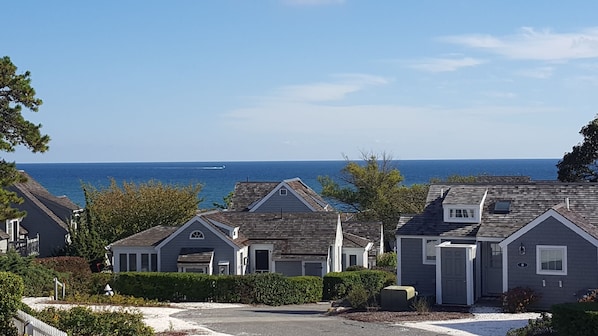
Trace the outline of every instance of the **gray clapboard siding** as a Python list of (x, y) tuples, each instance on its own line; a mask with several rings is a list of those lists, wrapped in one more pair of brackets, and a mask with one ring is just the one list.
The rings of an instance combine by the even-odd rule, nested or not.
[(299, 260), (295, 261), (276, 261), (275, 264), (275, 268), (277, 273), (280, 273), (286, 276), (299, 276), (303, 275), (302, 264), (303, 263)]
[[(182, 248), (214, 248), (213, 267), (213, 275), (218, 273), (218, 261), (228, 261), (231, 273), (237, 268), (234, 248), (225, 241), (220, 236), (215, 234), (207, 227), (198, 221), (195, 221), (170, 241), (161, 248), (161, 258), (160, 262), (161, 266), (160, 270), (163, 272), (177, 272), (177, 259)], [(190, 233), (196, 230), (200, 230), (204, 235), (204, 239), (189, 239)]]
[[(552, 304), (576, 301), (580, 294), (591, 288), (598, 288), (598, 259), (596, 247), (552, 217), (549, 218), (532, 229), (520, 238), (515, 240), (507, 247), (508, 255), (508, 289), (520, 286), (529, 287), (541, 294), (541, 298), (536, 307), (549, 309)], [(536, 274), (536, 245), (546, 245), (567, 246), (567, 275), (552, 275)], [(524, 255), (519, 253), (519, 248), (522, 243), (527, 248)]]
[(423, 264), (422, 247), (422, 238), (401, 238), (401, 260), (399, 260), (399, 267), (401, 267), (401, 275), (402, 283), (398, 285), (413, 286), (420, 295), (433, 295), (435, 292), (435, 285), (436, 281), (435, 274), (435, 265), (431, 265)]

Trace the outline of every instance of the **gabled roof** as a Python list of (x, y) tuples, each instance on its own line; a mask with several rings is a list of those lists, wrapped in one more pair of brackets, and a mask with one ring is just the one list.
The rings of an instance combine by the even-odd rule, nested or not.
[[(407, 216), (402, 216), (397, 227), (397, 235), (437, 236), (456, 237), (477, 237), (501, 239), (509, 236), (548, 210), (568, 200), (570, 210), (576, 214), (568, 214), (578, 226), (585, 227), (589, 231), (598, 226), (598, 183), (565, 183), (545, 181), (540, 182), (452, 184), (434, 184), (430, 186), (427, 199), (427, 204), (422, 214)], [(444, 223), (442, 203), (446, 197), (452, 193), (462, 192), (471, 190), (478, 190), (485, 187), (488, 191), (482, 208), (481, 223)], [(495, 203), (501, 201), (510, 201), (510, 208), (508, 213), (495, 213), (494, 208)]]
[(333, 211), (332, 206), (326, 202), (323, 198), (307, 185), (300, 178), (294, 178), (285, 180), (281, 182), (238, 182), (235, 186), (232, 199), (229, 208), (230, 211), (250, 211), (256, 208), (264, 201), (282, 187), (286, 187), (308, 206), (313, 211)]
[(131, 247), (155, 247), (161, 243), (165, 239), (175, 232), (179, 227), (171, 226), (166, 226), (158, 225), (160, 226), (155, 226), (143, 231), (122, 239), (115, 242), (109, 245), (109, 247), (118, 247), (122, 246)]
[[(73, 211), (80, 209), (81, 208), (65, 196), (58, 197), (53, 195), (46, 189), (25, 172), (21, 170), (21, 174), (27, 179), (26, 182), (14, 184), (7, 189), (17, 192), (18, 196), (23, 198), (24, 202), (28, 202), (32, 204), (49, 217), (53, 222), (67, 230), (68, 230), (68, 226), (65, 220), (69, 219)], [(27, 226), (30, 218), (26, 216), (23, 220), (22, 225)], [(16, 208), (20, 208), (17, 204)]]
[(274, 214), (270, 213), (224, 212), (216, 214), (210, 213), (201, 215), (209, 218), (213, 216), (224, 217), (228, 222), (237, 225), (250, 244), (271, 244), (275, 246), (273, 253), (275, 257), (281, 257), (290, 258), (307, 255), (323, 257), (327, 256), (329, 247), (334, 244), (338, 219), (338, 214), (331, 212), (292, 213)]
[(343, 247), (353, 247), (364, 248), (373, 243), (369, 240), (364, 238), (350, 233), (344, 232), (343, 233)]

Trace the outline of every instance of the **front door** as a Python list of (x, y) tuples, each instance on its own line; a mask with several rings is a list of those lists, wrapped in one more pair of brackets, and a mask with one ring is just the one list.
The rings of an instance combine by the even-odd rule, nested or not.
[(482, 278), (482, 295), (487, 296), (494, 296), (502, 294), (502, 250), (498, 243), (484, 242), (482, 252), (482, 267), (483, 271)]
[(442, 294), (442, 304), (460, 304), (467, 305), (467, 289), (466, 266), (466, 248), (458, 248), (446, 247), (441, 249), (442, 256), (441, 254)]

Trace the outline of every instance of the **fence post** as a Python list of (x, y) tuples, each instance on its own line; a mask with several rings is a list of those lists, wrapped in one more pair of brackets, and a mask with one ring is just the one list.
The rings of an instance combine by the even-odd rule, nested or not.
[(64, 301), (65, 295), (65, 284), (61, 283), (57, 278), (54, 278), (54, 300), (58, 300), (58, 286), (61, 286), (62, 292), (62, 298)]

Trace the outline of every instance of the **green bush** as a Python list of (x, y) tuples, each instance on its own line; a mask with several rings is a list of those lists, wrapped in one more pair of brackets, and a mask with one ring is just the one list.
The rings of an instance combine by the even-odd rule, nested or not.
[(17, 335), (17, 330), (13, 325), (12, 319), (15, 315), (17, 310), (21, 307), (21, 302), (24, 289), (23, 280), (18, 276), (14, 274), (6, 272), (0, 272), (0, 335), (10, 336)]
[(356, 285), (352, 287), (347, 296), (347, 299), (352, 308), (357, 309), (365, 309), (368, 305), (370, 294), (362, 285)]
[(46, 268), (51, 269), (60, 274), (59, 280), (64, 283), (68, 294), (79, 294), (88, 292), (91, 283), (92, 273), (88, 263), (84, 258), (78, 257), (60, 256), (62, 257), (39, 258), (35, 260)]
[(585, 336), (596, 335), (596, 330), (598, 330), (598, 302), (577, 302), (575, 303), (568, 303), (553, 305), (552, 308), (552, 323), (557, 332), (562, 335), (568, 335)]
[(396, 252), (386, 252), (376, 257), (376, 265), (380, 267), (391, 267), (396, 269), (397, 265), (397, 256)]
[(358, 271), (367, 270), (367, 268), (361, 265), (354, 265), (346, 268), (345, 271), (346, 272)]
[(506, 292), (502, 294), (502, 299), (503, 311), (511, 313), (521, 313), (527, 311), (527, 307), (533, 304), (539, 300), (540, 296), (536, 293), (529, 287), (516, 287), (510, 289)]
[(277, 273), (252, 274), (243, 276), (233, 275), (210, 275), (190, 273), (160, 273), (138, 272), (118, 273), (110, 283), (113, 289), (118, 293), (152, 300), (167, 301), (208, 301), (274, 305), (293, 304), (319, 301), (322, 296), (322, 280), (318, 277), (286, 277)]
[(36, 317), (45, 322), (57, 328), (66, 332), (70, 335), (93, 336), (108, 336), (112, 335), (127, 336), (152, 336), (154, 332), (152, 328), (144, 324), (142, 314), (138, 312), (128, 312), (123, 310), (117, 311), (103, 311), (95, 312), (86, 307), (79, 306), (68, 310), (62, 310), (54, 308), (47, 308), (37, 313)]
[(536, 319), (530, 319), (527, 325), (521, 328), (516, 329), (512, 329), (507, 332), (506, 336), (544, 336), (557, 335), (552, 325), (552, 320), (550, 316), (546, 313), (542, 313), (540, 317)]
[(347, 297), (352, 288), (356, 286), (361, 286), (369, 293), (369, 301), (377, 302), (382, 288), (396, 283), (396, 274), (378, 270), (361, 270), (363, 271), (341, 272), (331, 272), (324, 276), (323, 283), (323, 300), (335, 300)]
[(22, 277), (24, 284), (24, 296), (51, 296), (54, 287), (53, 282), (54, 277), (60, 278), (64, 275), (44, 266), (37, 262), (34, 257), (22, 257), (14, 251), (1, 256), (0, 257), (0, 271), (10, 272), (18, 275)]

